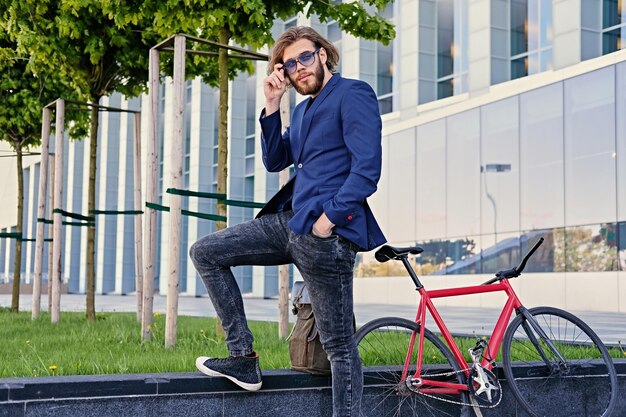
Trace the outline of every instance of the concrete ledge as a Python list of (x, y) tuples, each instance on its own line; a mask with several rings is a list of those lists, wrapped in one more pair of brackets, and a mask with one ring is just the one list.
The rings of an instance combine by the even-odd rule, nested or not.
[[(210, 417), (263, 417), (330, 417), (332, 413), (330, 378), (309, 375), (288, 370), (275, 370), (263, 372), (263, 389), (253, 393), (241, 390), (225, 379), (207, 377), (197, 372), (189, 373), (107, 375), (0, 379), (0, 417), (117, 417), (121, 416)], [(368, 417), (382, 417), (379, 406), (385, 395), (380, 388), (374, 386), (374, 375), (366, 372), (363, 405), (364, 415)], [(517, 403), (508, 389), (506, 382), (502, 380), (504, 395), (498, 408), (483, 411), (484, 416), (514, 417), (518, 415)], [(617, 365), (619, 375), (618, 409), (615, 416), (626, 415), (626, 361), (620, 361)], [(578, 398), (590, 392), (590, 382), (583, 384), (575, 383), (569, 392), (561, 394)], [(554, 416), (559, 416), (559, 410), (555, 410)]]

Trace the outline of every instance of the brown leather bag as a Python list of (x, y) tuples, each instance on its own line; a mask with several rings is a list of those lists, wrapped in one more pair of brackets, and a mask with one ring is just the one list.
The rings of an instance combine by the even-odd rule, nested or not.
[(330, 375), (331, 372), (330, 363), (320, 341), (315, 319), (306, 287), (302, 281), (298, 281), (293, 284), (292, 295), (293, 312), (297, 316), (295, 324), (288, 338), (291, 369), (302, 372), (318, 375)]

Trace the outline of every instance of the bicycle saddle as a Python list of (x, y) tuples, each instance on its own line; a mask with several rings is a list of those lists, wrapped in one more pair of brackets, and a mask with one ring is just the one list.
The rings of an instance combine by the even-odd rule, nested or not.
[(405, 257), (409, 254), (417, 255), (423, 252), (422, 248), (417, 246), (413, 247), (406, 247), (402, 248), (398, 247), (393, 247), (388, 245), (384, 245), (375, 253), (375, 257), (378, 261), (382, 263), (391, 260), (399, 260), (403, 257)]

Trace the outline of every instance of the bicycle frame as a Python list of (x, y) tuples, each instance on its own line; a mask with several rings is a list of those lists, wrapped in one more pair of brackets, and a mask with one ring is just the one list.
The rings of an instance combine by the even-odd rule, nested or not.
[[(496, 283), (437, 290), (427, 290), (422, 286), (418, 284), (418, 290), (421, 296), (415, 321), (420, 325), (418, 350), (417, 367), (416, 371), (412, 378), (421, 380), (423, 384), (437, 388), (422, 390), (422, 392), (431, 392), (455, 394), (462, 390), (468, 390), (467, 386), (462, 384), (421, 379), (424, 336), (427, 310), (431, 314), (452, 353), (465, 374), (469, 375), (470, 367), (434, 305), (431, 299), (504, 291), (507, 295), (507, 300), (491, 335), (480, 365), (486, 369), (491, 370), (494, 366), (493, 361), (498, 352), (512, 313), (522, 305), (507, 278)], [(409, 345), (401, 380), (406, 381), (417, 334), (413, 332)]]

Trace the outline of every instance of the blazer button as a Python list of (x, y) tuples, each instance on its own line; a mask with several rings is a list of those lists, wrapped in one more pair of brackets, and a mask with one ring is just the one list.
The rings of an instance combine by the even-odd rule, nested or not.
[(296, 166), (300, 169), (303, 167), (302, 163), (300, 163)]

